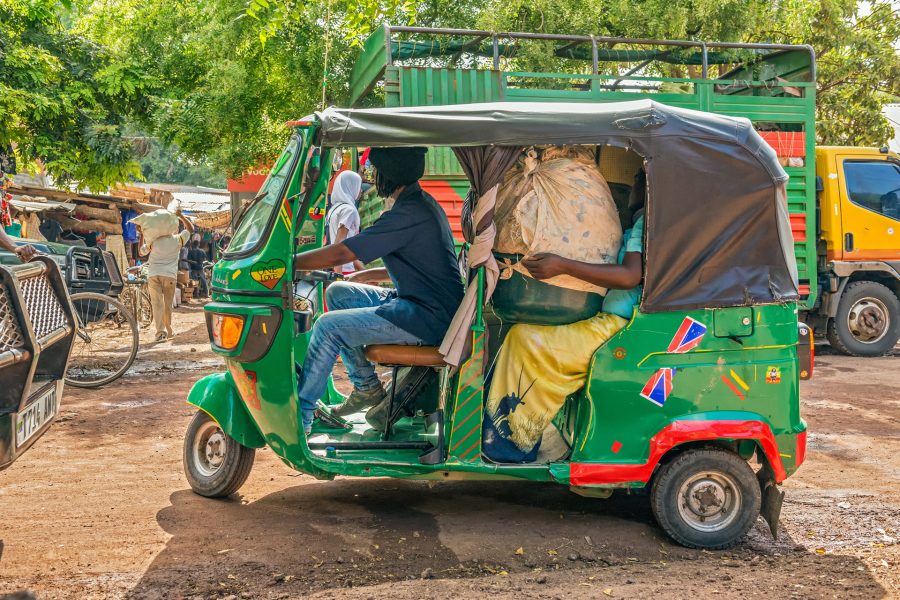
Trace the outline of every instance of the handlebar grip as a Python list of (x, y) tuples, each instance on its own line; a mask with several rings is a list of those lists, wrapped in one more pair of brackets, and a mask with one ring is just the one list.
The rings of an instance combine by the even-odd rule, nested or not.
[(344, 279), (341, 274), (332, 271), (316, 270), (310, 271), (296, 271), (294, 279), (297, 280), (302, 280), (320, 282), (327, 282), (336, 281)]

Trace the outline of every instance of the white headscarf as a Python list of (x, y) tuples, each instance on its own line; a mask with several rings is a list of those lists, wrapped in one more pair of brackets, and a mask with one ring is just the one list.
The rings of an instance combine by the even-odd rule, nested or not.
[[(360, 229), (360, 219), (356, 204), (361, 188), (362, 180), (359, 174), (349, 170), (337, 174), (331, 194), (331, 207), (327, 216), (327, 222), (329, 237), (333, 244), (339, 229), (342, 225), (348, 229), (348, 238), (358, 234)], [(353, 270), (352, 262), (343, 266), (343, 271), (347, 273)]]
[(361, 176), (354, 171), (346, 170), (339, 173), (335, 180), (331, 195), (332, 206), (334, 207), (340, 204), (349, 204), (354, 207), (356, 206), (356, 201), (360, 193), (362, 181)]

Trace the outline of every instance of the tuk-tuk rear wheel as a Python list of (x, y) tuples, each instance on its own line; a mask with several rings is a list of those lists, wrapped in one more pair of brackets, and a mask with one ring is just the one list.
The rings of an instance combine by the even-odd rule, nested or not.
[(254, 461), (255, 449), (243, 446), (224, 432), (216, 422), (205, 411), (199, 410), (190, 423), (185, 435), (183, 454), (184, 471), (193, 492), (206, 497), (223, 497), (233, 494), (241, 487), (248, 477)]
[(755, 523), (760, 513), (761, 493), (757, 478), (746, 460), (728, 450), (717, 448), (687, 450), (659, 469), (651, 489), (651, 507), (658, 524), (677, 542), (688, 547), (713, 550), (727, 548), (739, 542)]

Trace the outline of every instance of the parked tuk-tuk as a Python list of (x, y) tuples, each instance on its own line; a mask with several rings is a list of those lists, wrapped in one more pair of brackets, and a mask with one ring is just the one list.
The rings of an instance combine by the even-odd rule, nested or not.
[[(329, 109), (292, 123), (293, 135), (258, 196), (244, 212), (226, 254), (212, 272), (213, 301), (204, 307), (213, 350), (224, 358), (225, 370), (196, 382), (187, 401), (199, 409), (185, 436), (184, 459), (187, 478), (196, 493), (216, 498), (234, 493), (248, 477), (256, 448), (268, 446), (291, 467), (325, 480), (338, 476), (384, 476), (438, 480), (465, 479), (557, 482), (585, 496), (607, 497), (616, 489), (648, 488), (654, 517), (670, 536), (685, 546), (714, 549), (737, 544), (762, 514), (775, 535), (783, 494), (778, 487), (804, 460), (807, 428), (799, 412), (799, 379), (811, 373), (810, 330), (797, 320), (798, 285), (785, 192), (787, 176), (773, 152), (747, 120), (673, 107), (645, 100), (596, 104), (528, 102), (368, 109)], [(302, 365), (312, 327), (323, 306), (323, 272), (291, 272), (294, 254), (321, 246), (332, 151), (337, 148), (416, 146), (452, 146), (470, 178), (469, 212), (478, 215), (469, 234), (478, 243), (494, 215), (479, 205), (493, 149), (539, 145), (588, 145), (599, 153), (611, 145), (640, 155), (647, 179), (643, 297), (630, 323), (595, 351), (584, 387), (569, 398), (552, 423), (567, 447), (565, 457), (546, 463), (498, 464), (485, 459), (481, 451), (486, 372), (505, 335), (488, 296), (487, 264), (464, 264), (465, 278), (477, 297), (473, 316), (462, 320), (470, 332), (464, 359), (458, 366), (448, 365), (436, 347), (405, 354), (404, 347), (381, 346), (367, 356), (394, 371), (415, 366), (436, 374), (435, 385), (421, 386), (414, 404), (393, 395), (391, 414), (401, 417), (384, 432), (371, 430), (360, 415), (348, 418), (354, 428), (304, 436), (299, 416), (295, 365)], [(332, 385), (321, 402), (328, 407), (344, 400)]]
[(0, 266), (0, 383), (0, 470), (7, 468), (47, 431), (57, 416), (62, 396), (67, 365), (76, 334), (76, 322), (73, 309), (60, 269), (54, 260), (44, 255), (24, 264)]

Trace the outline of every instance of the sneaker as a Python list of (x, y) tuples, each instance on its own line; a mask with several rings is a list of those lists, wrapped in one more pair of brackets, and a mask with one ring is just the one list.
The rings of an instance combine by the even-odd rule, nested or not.
[(159, 333), (155, 338), (155, 343), (160, 343), (164, 342), (168, 340), (168, 337), (166, 333)]
[(383, 401), (387, 396), (383, 388), (380, 386), (371, 390), (362, 390), (354, 389), (348, 398), (343, 402), (331, 408), (331, 414), (336, 416), (343, 417), (359, 412), (364, 409), (371, 406), (376, 405)]

